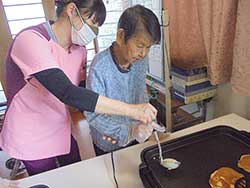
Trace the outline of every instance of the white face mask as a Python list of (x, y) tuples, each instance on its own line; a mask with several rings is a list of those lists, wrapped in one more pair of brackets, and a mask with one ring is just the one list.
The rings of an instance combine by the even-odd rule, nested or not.
[(90, 27), (86, 24), (85, 23), (79, 31), (78, 31), (72, 26), (71, 36), (72, 42), (72, 43), (82, 46), (86, 46), (88, 44), (97, 36)]
[(79, 30), (77, 30), (72, 24), (71, 35), (72, 43), (77, 45), (84, 46), (85, 46), (95, 39), (97, 35), (89, 25), (83, 21), (82, 17), (81, 17), (79, 12), (77, 8), (76, 7), (77, 13), (78, 13), (80, 18), (83, 25), (81, 29)]

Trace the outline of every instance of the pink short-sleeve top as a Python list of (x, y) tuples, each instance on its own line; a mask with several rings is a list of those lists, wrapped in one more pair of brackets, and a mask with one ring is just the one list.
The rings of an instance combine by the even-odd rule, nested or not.
[[(16, 89), (8, 104), (8, 108), (5, 116), (4, 125), (0, 137), (0, 147), (4, 150), (11, 156), (18, 159), (27, 160), (35, 160), (42, 159), (69, 153), (70, 149), (71, 119), (67, 106), (59, 100), (37, 81), (32, 75), (35, 73), (52, 68), (59, 68), (66, 74), (73, 84), (78, 85), (85, 75), (84, 69), (86, 61), (86, 48), (74, 45), (72, 45), (69, 52), (57, 44), (52, 38), (46, 37), (35, 29), (31, 28), (20, 33), (15, 39), (9, 52), (12, 62), (5, 62), (11, 63), (19, 69), (22, 74), (23, 84)], [(16, 75), (9, 73), (12, 83), (19, 83), (21, 79), (14, 81)]]

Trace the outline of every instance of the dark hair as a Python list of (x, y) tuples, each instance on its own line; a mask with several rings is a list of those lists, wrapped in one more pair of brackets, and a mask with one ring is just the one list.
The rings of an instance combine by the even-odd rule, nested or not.
[(87, 9), (87, 12), (86, 12), (89, 18), (93, 15), (95, 16), (95, 20), (98, 24), (100, 26), (104, 23), (106, 16), (106, 9), (104, 4), (102, 0), (55, 0), (55, 3), (57, 7), (56, 10), (57, 17), (59, 17), (61, 14), (65, 6), (72, 2), (76, 5), (78, 9), (85, 8)]
[(157, 16), (149, 9), (143, 6), (139, 5), (135, 5), (135, 6), (129, 8), (124, 11), (121, 16), (118, 23), (118, 29), (120, 28), (124, 29), (125, 33), (125, 42), (126, 42), (140, 29), (142, 25), (144, 30), (145, 29), (151, 37), (154, 43), (156, 44), (160, 43), (161, 37), (160, 25)]

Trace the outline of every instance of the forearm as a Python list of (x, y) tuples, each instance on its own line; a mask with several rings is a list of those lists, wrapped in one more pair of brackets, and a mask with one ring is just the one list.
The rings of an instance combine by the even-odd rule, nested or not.
[(95, 111), (97, 113), (103, 113), (116, 115), (120, 115), (125, 116), (132, 117), (137, 110), (135, 107), (135, 105), (126, 103), (116, 100), (108, 98), (103, 96), (99, 96), (96, 106)]
[(139, 104), (130, 104), (115, 100), (111, 99), (101, 96), (99, 96), (96, 106), (95, 111), (97, 113), (101, 113), (117, 115), (126, 116), (136, 120), (142, 121), (144, 124), (150, 123), (155, 119), (157, 114), (157, 110), (150, 104), (149, 103)]
[(48, 90), (61, 101), (66, 104), (73, 107), (83, 111), (94, 111), (98, 98), (98, 94), (90, 90), (80, 87), (74, 85), (67, 77), (62, 70), (58, 69), (49, 69), (34, 74), (33, 76)]

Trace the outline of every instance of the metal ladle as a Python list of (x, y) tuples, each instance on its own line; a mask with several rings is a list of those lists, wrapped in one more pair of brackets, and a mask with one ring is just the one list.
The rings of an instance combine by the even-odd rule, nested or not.
[(160, 142), (157, 131), (154, 131), (155, 138), (157, 142), (159, 151), (160, 163), (163, 167), (169, 169), (167, 170), (172, 170), (177, 168), (179, 167), (181, 163), (178, 161), (172, 158), (169, 158), (163, 159), (162, 150)]

